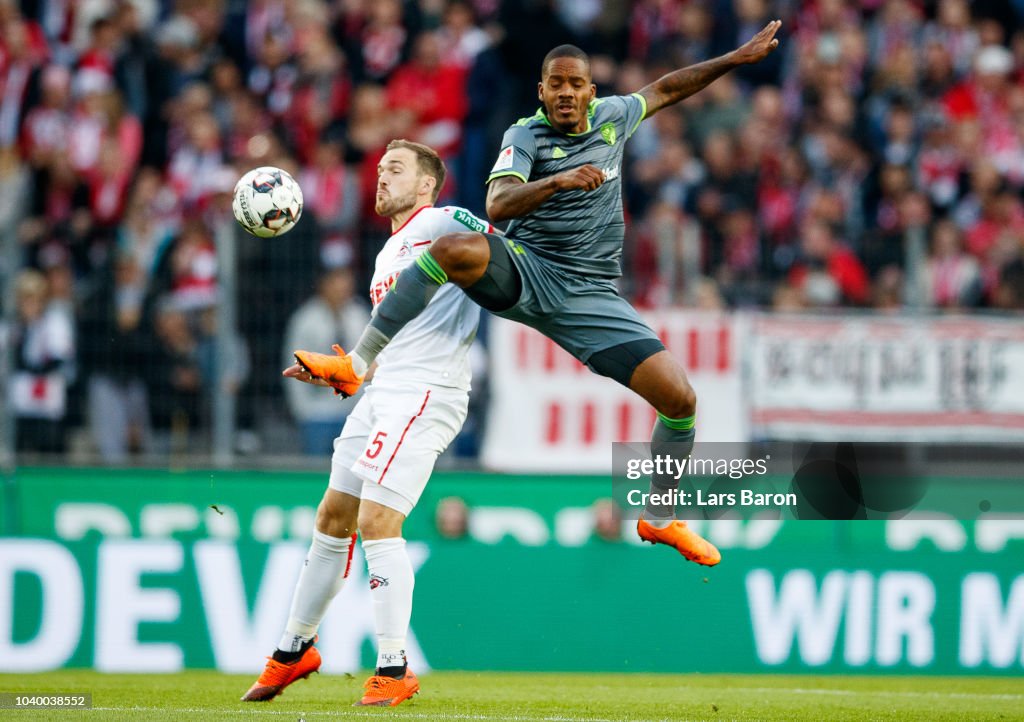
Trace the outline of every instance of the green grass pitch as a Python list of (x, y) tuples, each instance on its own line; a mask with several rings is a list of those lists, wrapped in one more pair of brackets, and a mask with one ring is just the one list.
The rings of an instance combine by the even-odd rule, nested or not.
[(260, 720), (290, 722), (359, 719), (577, 722), (711, 720), (821, 721), (826, 720), (1024, 720), (1024, 679), (1014, 678), (862, 677), (838, 676), (574, 674), (437, 672), (421, 677), (421, 693), (396, 709), (350, 707), (361, 692), (362, 678), (317, 675), (295, 684), (274, 702), (243, 704), (237, 700), (255, 678), (202, 671), (163, 675), (109, 675), (88, 671), (64, 671), (40, 674), (0, 675), (0, 692), (92, 692), (93, 710), (0, 711), (0, 720), (60, 720), (158, 721), (163, 720)]

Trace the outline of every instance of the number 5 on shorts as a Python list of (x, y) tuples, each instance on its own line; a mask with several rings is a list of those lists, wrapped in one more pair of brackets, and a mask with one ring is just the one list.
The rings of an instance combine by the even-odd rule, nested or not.
[(376, 458), (380, 453), (384, 444), (384, 440), (387, 436), (387, 433), (383, 431), (379, 431), (371, 442), (365, 453), (366, 457), (372, 459)]

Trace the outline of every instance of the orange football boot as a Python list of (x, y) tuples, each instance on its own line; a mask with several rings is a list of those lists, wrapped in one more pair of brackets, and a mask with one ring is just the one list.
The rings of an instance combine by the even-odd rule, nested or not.
[(264, 670), (257, 680), (240, 700), (245, 701), (269, 701), (283, 692), (286, 687), (297, 680), (306, 679), (321, 667), (321, 655), (311, 643), (299, 659), (291, 663), (282, 663), (269, 656)]
[(676, 520), (672, 522), (663, 528), (658, 528), (646, 521), (642, 517), (638, 520), (637, 533), (642, 540), (655, 544), (661, 543), (673, 547), (688, 560), (707, 566), (717, 565), (721, 560), (721, 554), (716, 547), (689, 528), (685, 522)]
[(353, 369), (351, 359), (337, 343), (332, 346), (337, 355), (335, 356), (302, 350), (295, 351), (294, 355), (298, 363), (311, 375), (326, 382), (335, 389), (336, 393), (346, 398), (355, 394), (361, 385), (364, 377), (356, 375)]
[(404, 676), (400, 679), (376, 675), (372, 676), (364, 683), (365, 693), (361, 700), (352, 706), (389, 706), (393, 707), (410, 698), (420, 690), (418, 679), (408, 667)]

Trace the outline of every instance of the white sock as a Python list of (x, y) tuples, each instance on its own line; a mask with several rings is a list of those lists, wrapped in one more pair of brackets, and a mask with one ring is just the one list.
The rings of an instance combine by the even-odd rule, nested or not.
[(399, 666), (405, 663), (404, 650), (411, 616), (414, 581), (413, 568), (406, 551), (406, 542), (402, 537), (376, 540), (362, 540), (362, 544), (367, 563), (374, 606), (375, 622), (378, 645), (377, 667)]
[(314, 637), (330, 603), (342, 587), (349, 572), (354, 545), (355, 536), (343, 538), (332, 537), (314, 530), (312, 542), (295, 590), (287, 624), (278, 646), (281, 651), (297, 652), (302, 645)]

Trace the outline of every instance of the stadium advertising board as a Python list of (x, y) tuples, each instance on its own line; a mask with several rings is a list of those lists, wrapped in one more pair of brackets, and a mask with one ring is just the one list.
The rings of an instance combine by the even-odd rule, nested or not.
[[(882, 441), (1024, 441), (1024, 329), (1012, 319), (967, 317), (788, 316), (740, 313), (728, 315), (665, 311), (644, 316), (687, 370), (699, 396), (698, 441), (733, 442), (759, 438)], [(610, 443), (648, 440), (654, 416), (649, 406), (620, 385), (595, 375), (542, 335), (517, 323), (495, 319), (491, 331), (491, 406), (481, 460), (489, 469), (516, 472), (603, 473), (611, 466)]]
[[(606, 477), (530, 477), (438, 474), (407, 525), (417, 577), (410, 655), (418, 669), (653, 671), (751, 672), (907, 673), (1020, 675), (1024, 668), (1024, 577), (1019, 562), (1024, 544), (1024, 518), (989, 517), (967, 522), (949, 518), (856, 523), (725, 519), (696, 523), (726, 556), (716, 569), (698, 568), (663, 550), (639, 545), (626, 522), (621, 540), (596, 535), (591, 504), (609, 491)], [(90, 667), (113, 671), (164, 672), (190, 667), (256, 673), (279, 636), (324, 480), (316, 474), (23, 471), (5, 517), (19, 522), (0, 539), (0, 668), (20, 672), (66, 667)], [(353, 576), (333, 606), (319, 636), (327, 673), (372, 667), (372, 627), (365, 571), (357, 558)], [(430, 512), (440, 499), (460, 495), (472, 509), (466, 538), (444, 539), (434, 530)], [(643, 592), (656, 587), (660, 596), (673, 600), (673, 613), (652, 630)]]
[(1018, 320), (972, 317), (909, 318), (905, 317), (819, 317), (752, 315), (745, 347), (748, 374), (744, 384), (750, 403), (751, 424), (756, 436), (832, 440), (917, 441), (1024, 440), (1024, 330)]
[[(649, 440), (655, 417), (651, 407), (629, 390), (611, 380), (594, 374), (545, 336), (525, 326), (494, 317), (490, 329), (490, 409), (481, 459), (486, 468), (512, 472), (605, 473), (612, 467), (611, 443)], [(696, 437), (701, 441), (743, 441), (749, 437), (740, 383), (742, 320), (738, 315), (670, 312), (643, 313), (645, 319), (682, 364), (701, 398)]]

